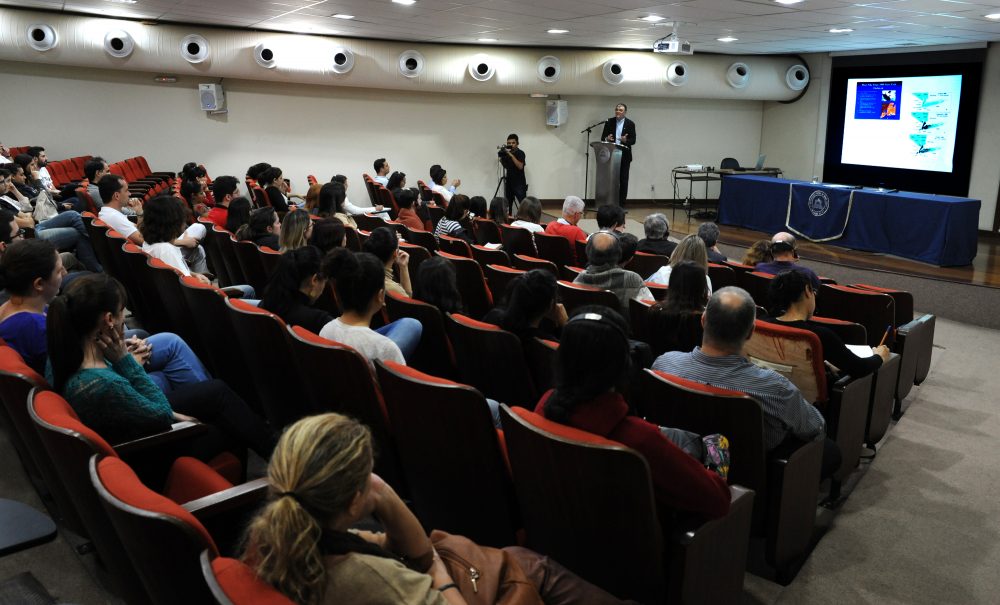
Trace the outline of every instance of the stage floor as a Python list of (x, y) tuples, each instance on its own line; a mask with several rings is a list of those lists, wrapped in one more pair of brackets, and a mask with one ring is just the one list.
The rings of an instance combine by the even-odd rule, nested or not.
[[(885, 254), (845, 249), (832, 244), (816, 244), (803, 240), (799, 240), (799, 253), (803, 259), (827, 262), (860, 269), (879, 271), (958, 283), (1000, 288), (1000, 239), (980, 236), (977, 246), (977, 254), (972, 264), (964, 267), (939, 267), (929, 264)], [(663, 212), (670, 222), (671, 234), (676, 240), (694, 232), (705, 219), (688, 218), (683, 208), (673, 205), (662, 204), (657, 206), (644, 205), (628, 206), (627, 231), (639, 237), (643, 237), (642, 221), (647, 214), (654, 212)], [(732, 226), (720, 225), (721, 232), (720, 243), (746, 249), (757, 239), (768, 239), (773, 235)], [(587, 232), (597, 230), (593, 212), (587, 212), (580, 225)], [(547, 204), (544, 209), (551, 218), (560, 216), (560, 207)]]

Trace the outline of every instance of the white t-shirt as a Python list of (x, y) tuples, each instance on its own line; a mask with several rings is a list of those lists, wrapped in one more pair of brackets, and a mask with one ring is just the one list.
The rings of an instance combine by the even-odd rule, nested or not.
[(521, 220), (516, 220), (511, 223), (512, 228), (513, 227), (525, 228), (533, 233), (544, 233), (544, 228), (539, 224)]
[(451, 199), (454, 193), (454, 187), (446, 187), (438, 184), (434, 184), (430, 187), (432, 191), (434, 191), (442, 195), (446, 201), (450, 202)]
[(48, 190), (53, 189), (53, 181), (46, 167), (42, 167), (38, 169), (39, 178), (44, 188)]
[(190, 276), (191, 272), (183, 256), (181, 249), (177, 246), (168, 242), (161, 242), (154, 244), (143, 243), (142, 249), (148, 254), (158, 259), (182, 272), (186, 276)]
[(368, 360), (369, 365), (374, 369), (374, 360), (389, 360), (406, 366), (405, 360), (399, 348), (391, 339), (376, 332), (367, 327), (346, 325), (338, 318), (328, 322), (321, 330), (318, 336), (347, 345), (355, 349)]
[[(664, 265), (645, 281), (652, 282), (663, 285), (669, 286), (669, 279), (673, 268), (669, 265)], [(708, 290), (708, 295), (711, 296), (713, 292), (712, 283), (710, 277), (706, 275), (707, 286)]]
[(137, 226), (133, 223), (120, 211), (107, 205), (103, 205), (99, 211), (99, 219), (106, 223), (114, 230), (128, 238), (138, 230)]

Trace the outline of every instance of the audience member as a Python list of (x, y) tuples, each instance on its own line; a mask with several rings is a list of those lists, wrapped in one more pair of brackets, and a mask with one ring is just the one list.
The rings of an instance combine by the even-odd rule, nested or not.
[[(811, 331), (820, 338), (824, 360), (836, 368), (838, 374), (849, 375), (854, 378), (859, 378), (875, 372), (890, 356), (889, 348), (883, 344), (873, 350), (874, 354), (867, 357), (860, 357), (847, 348), (839, 336), (827, 327), (811, 320), (816, 308), (816, 294), (807, 275), (799, 271), (788, 270), (777, 275), (769, 284), (769, 295), (772, 305), (771, 310), (772, 316), (763, 321)], [(830, 386), (836, 381), (829, 381)]]
[(754, 268), (758, 271), (775, 275), (790, 269), (803, 273), (810, 279), (814, 292), (818, 293), (821, 286), (820, 278), (812, 269), (798, 264), (799, 256), (797, 250), (797, 242), (792, 234), (784, 232), (779, 232), (772, 237), (771, 244), (771, 252), (773, 260), (758, 263)]
[(346, 247), (346, 235), (344, 224), (335, 217), (317, 219), (313, 224), (312, 234), (309, 240), (309, 244), (316, 247), (324, 254), (326, 254), (336, 248), (342, 247)]
[(246, 197), (241, 196), (233, 199), (229, 204), (224, 228), (232, 234), (236, 233), (249, 222), (250, 216), (252, 209), (252, 202)]
[(342, 185), (345, 193), (345, 198), (343, 204), (344, 212), (352, 216), (364, 214), (379, 214), (386, 220), (390, 219), (389, 212), (381, 205), (373, 205), (369, 203), (367, 206), (363, 201), (357, 204), (353, 203), (347, 198), (348, 180), (346, 176), (338, 174), (331, 179), (332, 182)]
[(203, 254), (198, 264), (189, 266), (183, 252), (176, 242), (181, 240), (186, 227), (185, 215), (180, 200), (171, 196), (162, 195), (152, 199), (144, 207), (143, 220), (139, 226), (139, 230), (143, 239), (142, 249), (149, 255), (159, 259), (187, 276), (192, 275), (204, 283), (212, 283), (206, 275), (207, 267)]
[(430, 171), (431, 184), (430, 189), (440, 194), (446, 202), (450, 201), (456, 190), (461, 184), (461, 179), (453, 179), (449, 185), (448, 183), (446, 170), (436, 164), (431, 166)]
[[(345, 416), (329, 413), (301, 419), (285, 430), (268, 465), (269, 501), (249, 526), (243, 558), (260, 578), (297, 603), (312, 605), (339, 603), (466, 603), (462, 590), (479, 603), (495, 603), (489, 595), (498, 595), (499, 577), (484, 578), (460, 588), (445, 566), (416, 516), (389, 485), (372, 473), (374, 454), (370, 429)], [(566, 570), (553, 560), (518, 546), (504, 548), (505, 564), (522, 572), (527, 584), (519, 586), (518, 593), (531, 603), (609, 605), (620, 603), (617, 599)], [(353, 530), (354, 525), (372, 515), (381, 522), (384, 533)]]
[[(660, 427), (632, 414), (622, 392), (627, 382), (630, 363), (630, 348), (625, 320), (617, 313), (605, 307), (588, 306), (578, 309), (563, 329), (555, 370), (555, 387), (542, 396), (534, 410), (550, 420), (605, 437), (637, 450), (648, 462), (655, 495), (660, 504), (669, 508), (694, 513), (706, 519), (721, 518), (729, 512), (730, 492), (725, 480), (700, 462), (705, 456), (705, 444), (699, 437), (685, 431)], [(719, 443), (725, 444), (724, 438), (714, 436)], [(685, 450), (674, 443), (684, 444)]]
[(621, 207), (611, 204), (606, 204), (599, 207), (596, 214), (596, 219), (599, 231), (611, 233), (619, 235), (625, 232), (625, 211)]
[(270, 164), (265, 162), (261, 162), (253, 165), (247, 169), (246, 178), (255, 181), (253, 182), (258, 182), (261, 174), (272, 167)]
[(562, 304), (557, 302), (557, 285), (556, 278), (551, 272), (541, 269), (535, 269), (518, 276), (510, 283), (505, 294), (505, 304), (494, 308), (484, 316), (483, 322), (491, 323), (517, 335), (524, 344), (536, 337), (546, 340), (559, 341), (559, 333), (568, 320), (566, 309)]
[(356, 229), (357, 225), (354, 219), (345, 212), (344, 205), (346, 198), (346, 192), (342, 184), (332, 182), (323, 185), (320, 190), (317, 215), (324, 218), (329, 217), (333, 217), (339, 220), (345, 225)]
[(435, 256), (421, 263), (418, 269), (418, 279), (413, 298), (437, 307), (442, 313), (463, 313), (463, 305), (462, 298), (457, 286), (457, 275), (452, 262), (447, 259)]
[(373, 178), (373, 180), (383, 186), (387, 187), (389, 183), (389, 179), (388, 176), (391, 169), (388, 161), (384, 158), (379, 158), (374, 161), (373, 166), (376, 174)]
[(98, 186), (99, 180), (110, 172), (107, 162), (101, 156), (95, 156), (84, 163), (84, 174), (88, 181), (87, 192), (98, 211), (102, 206), (103, 202)]
[(287, 185), (283, 178), (283, 174), (280, 168), (273, 166), (259, 174), (257, 180), (258, 184), (266, 193), (271, 207), (276, 211), (282, 213), (287, 212), (289, 208), (288, 196), (286, 195)]
[[(702, 345), (689, 352), (666, 352), (654, 362), (653, 369), (717, 387), (744, 392), (758, 401), (762, 407), (764, 424), (764, 443), (767, 450), (774, 450), (790, 437), (807, 440), (825, 438), (825, 420), (817, 408), (805, 400), (798, 388), (786, 378), (773, 370), (756, 366), (745, 357), (744, 348), (754, 329), (756, 306), (750, 295), (746, 291), (736, 287), (724, 287), (711, 296), (702, 319), (704, 331)], [(838, 445), (827, 437), (824, 443), (822, 478), (828, 477), (840, 466), (841, 456)]]
[(768, 263), (772, 261), (773, 257), (771, 253), (771, 241), (766, 239), (762, 239), (754, 242), (746, 252), (741, 261), (742, 264), (754, 267), (759, 263)]
[(653, 213), (646, 217), (643, 224), (644, 228), (645, 238), (639, 241), (637, 250), (644, 253), (661, 255), (670, 257), (677, 245), (677, 244), (669, 240), (669, 223), (665, 215), (661, 213)]
[(469, 199), (466, 195), (457, 194), (452, 199), (445, 211), (444, 217), (438, 221), (437, 225), (434, 232), (435, 236), (446, 235), (464, 240), (471, 245), (476, 243), (465, 226), (469, 217)]
[(105, 174), (98, 183), (102, 198), (108, 201), (101, 206), (98, 217), (112, 229), (116, 231), (136, 245), (141, 246), (144, 240), (135, 223), (129, 220), (121, 210), (127, 205), (131, 206), (138, 216), (142, 216), (142, 204), (130, 196), (127, 183), (124, 178), (118, 175)]
[(174, 421), (205, 421), (266, 459), (273, 449), (274, 437), (264, 421), (253, 413), (244, 401), (221, 380), (209, 380), (179, 387), (164, 395), (150, 379), (130, 352), (124, 337), (126, 291), (118, 281), (106, 275), (91, 275), (78, 279), (50, 304), (47, 320), (47, 335), (55, 390), (62, 392), (83, 422), (114, 444), (168, 429)]
[(407, 228), (417, 230), (424, 230), (425, 225), (419, 217), (414, 209), (417, 198), (417, 193), (411, 189), (401, 189), (398, 196), (394, 195), (399, 209), (397, 214), (396, 221), (404, 224)]
[(57, 195), (61, 192), (54, 185), (53, 180), (47, 169), (48, 160), (45, 148), (40, 146), (32, 146), (27, 151), (28, 155), (34, 158), (37, 173), (37, 177), (43, 189), (53, 196)]
[(402, 189), (406, 187), (406, 174), (399, 171), (395, 171), (390, 176), (386, 185), (384, 186), (391, 191), (395, 191), (397, 189)]
[(10, 157), (10, 149), (1, 142), (0, 143), (0, 159), (5, 163), (10, 163), (13, 161)]
[(501, 197), (495, 197), (490, 202), (488, 210), (487, 217), (498, 225), (509, 223), (509, 217), (507, 205), (505, 198)]
[(566, 196), (562, 208), (562, 216), (556, 220), (549, 223), (545, 229), (545, 233), (564, 237), (568, 240), (575, 260), (579, 263), (586, 259), (576, 259), (576, 241), (586, 242), (588, 238), (586, 233), (577, 226), (583, 215), (585, 206), (583, 200), (576, 196)]
[(588, 285), (612, 291), (618, 297), (621, 311), (627, 314), (629, 306), (629, 299), (645, 300), (653, 299), (653, 295), (643, 282), (642, 278), (634, 272), (621, 268), (618, 264), (621, 257), (621, 245), (617, 236), (604, 232), (598, 232), (591, 237), (586, 246), (588, 261), (587, 269), (577, 276), (573, 283)]
[(279, 252), (283, 253), (306, 246), (312, 231), (313, 225), (312, 219), (306, 211), (297, 210), (287, 213), (284, 219), (281, 223), (279, 237)]
[(710, 297), (713, 290), (711, 280), (707, 273), (708, 267), (707, 254), (704, 242), (698, 235), (691, 234), (685, 237), (676, 247), (670, 257), (669, 264), (662, 267), (646, 280), (667, 286), (674, 266), (683, 261), (692, 261), (700, 267), (704, 273)]
[(289, 251), (283, 254), (265, 290), (259, 306), (279, 316), (289, 325), (298, 325), (318, 334), (334, 317), (325, 311), (312, 306), (326, 288), (329, 279), (328, 270), (322, 252), (314, 246), (306, 246)]
[(630, 233), (622, 233), (617, 235), (621, 246), (621, 257), (619, 261), (620, 266), (625, 267), (634, 256), (638, 246), (638, 238)]
[(281, 231), (281, 220), (273, 207), (261, 207), (251, 211), (248, 223), (240, 228), (235, 235), (238, 241), (250, 241), (260, 247), (266, 247), (276, 251), (280, 248), (279, 239)]
[(701, 316), (710, 297), (703, 269), (695, 261), (685, 260), (678, 263), (670, 274), (669, 285), (665, 299), (653, 305), (649, 310), (648, 323), (648, 341), (655, 354), (659, 355), (667, 351), (690, 351), (701, 343)]
[(469, 198), (469, 204), (470, 214), (472, 218), (485, 218), (488, 212), (486, 200), (483, 196), (473, 196)]
[(329, 277), (336, 280), (335, 289), (344, 314), (323, 326), (319, 336), (354, 347), (374, 367), (374, 360), (389, 360), (405, 364), (405, 359), (413, 355), (421, 337), (422, 325), (415, 319), (403, 318), (381, 327), (377, 331), (370, 328), (372, 318), (384, 307), (385, 286), (384, 265), (376, 256), (364, 252), (356, 254), (340, 247), (332, 252), (329, 261)]
[[(395, 231), (389, 227), (379, 227), (371, 231), (369, 238), (362, 245), (363, 251), (370, 253), (377, 257), (384, 264), (384, 287), (387, 292), (394, 292), (408, 297), (412, 296), (412, 288), (408, 265), (409, 259), (409, 254), (399, 248), (398, 237)], [(398, 269), (400, 278), (398, 283), (395, 279), (394, 269)]]
[(727, 257), (720, 251), (717, 244), (720, 234), (720, 230), (717, 224), (713, 222), (705, 222), (700, 225), (697, 232), (698, 236), (704, 241), (707, 251), (708, 262), (713, 263), (722, 263), (727, 261)]
[(311, 216), (316, 216), (317, 210), (319, 203), (319, 195), (323, 184), (319, 183), (313, 183), (308, 189), (305, 198), (305, 204), (304, 208)]
[[(545, 228), (540, 225), (542, 210), (541, 205), (538, 199), (532, 196), (527, 196), (519, 203), (515, 219), (510, 226), (523, 228), (535, 233), (545, 232)], [(505, 204), (506, 200), (503, 198), (497, 198)]]
[(221, 228), (226, 228), (228, 211), (229, 204), (235, 199), (238, 189), (238, 182), (236, 178), (231, 176), (220, 176), (212, 182), (212, 191), (215, 201), (215, 205), (205, 216)]

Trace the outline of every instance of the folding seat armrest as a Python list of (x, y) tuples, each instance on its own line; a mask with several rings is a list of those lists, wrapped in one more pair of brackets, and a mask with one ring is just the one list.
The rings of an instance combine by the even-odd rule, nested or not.
[(224, 514), (228, 514), (234, 511), (250, 511), (257, 508), (267, 496), (269, 485), (265, 478), (260, 478), (233, 487), (186, 503), (181, 505), (203, 523)]
[(209, 430), (209, 426), (198, 422), (184, 421), (173, 423), (170, 430), (114, 445), (115, 451), (123, 458), (129, 455), (147, 451), (168, 444), (174, 444), (180, 441), (197, 437), (202, 435)]
[(870, 406), (873, 377), (869, 375), (856, 380), (848, 376), (843, 377), (833, 385), (830, 403), (824, 415), (827, 423), (827, 435), (838, 443), (842, 456), (842, 465), (834, 474), (834, 478), (841, 480), (845, 479), (857, 465), (860, 458), (862, 446), (865, 440), (865, 433)]
[(783, 447), (781, 453), (769, 457), (768, 486), (768, 499), (766, 506), (768, 535), (766, 557), (769, 563), (780, 570), (787, 569), (792, 562), (806, 552), (814, 527), (823, 449), (823, 440), (815, 440), (790, 447)]

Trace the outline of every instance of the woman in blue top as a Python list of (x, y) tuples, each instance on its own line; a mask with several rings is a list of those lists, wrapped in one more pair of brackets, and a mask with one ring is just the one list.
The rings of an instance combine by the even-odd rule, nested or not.
[(51, 301), (47, 317), (47, 338), (55, 390), (63, 393), (83, 422), (113, 443), (129, 440), (169, 428), (173, 421), (194, 420), (188, 414), (214, 426), (231, 440), (250, 448), (266, 459), (273, 448), (275, 437), (261, 418), (248, 408), (245, 402), (221, 380), (210, 380), (175, 389), (166, 395), (154, 384), (129, 352), (124, 337), (124, 312), (126, 293), (120, 282), (104, 274), (95, 274), (75, 280), (64, 293)]

